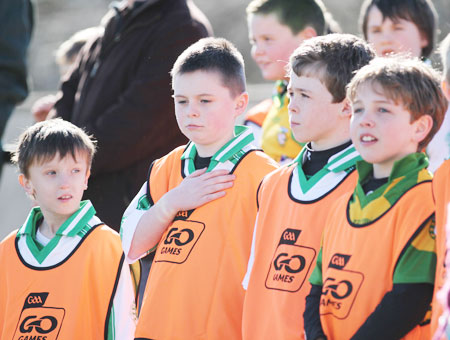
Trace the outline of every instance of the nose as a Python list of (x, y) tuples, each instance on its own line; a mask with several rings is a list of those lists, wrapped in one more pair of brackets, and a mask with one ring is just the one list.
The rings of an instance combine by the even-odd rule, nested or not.
[(193, 117), (197, 117), (199, 116), (199, 112), (196, 106), (192, 104), (191, 103), (187, 109), (187, 116), (191, 118)]
[(289, 114), (296, 113), (300, 112), (299, 111), (298, 106), (295, 102), (294, 98), (292, 97), (288, 97), (287, 95), (286, 100), (288, 100), (288, 110)]
[(376, 124), (375, 123), (371, 114), (369, 114), (371, 113), (366, 111), (366, 112), (361, 115), (359, 124), (360, 124), (361, 127), (372, 127)]
[(259, 56), (263, 55), (264, 54), (264, 50), (261, 45), (261, 44), (254, 42), (251, 49), (251, 54), (254, 59)]
[(65, 189), (69, 187), (70, 183), (70, 176), (67, 174), (61, 174), (59, 178), (59, 185), (61, 189)]

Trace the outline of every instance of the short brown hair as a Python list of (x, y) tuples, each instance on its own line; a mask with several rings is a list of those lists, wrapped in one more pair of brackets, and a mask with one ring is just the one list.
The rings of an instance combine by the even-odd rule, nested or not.
[(292, 71), (298, 76), (311, 76), (311, 74), (319, 78), (329, 91), (333, 98), (333, 103), (338, 103), (344, 101), (346, 94), (346, 86), (352, 78), (355, 71), (367, 64), (375, 57), (375, 51), (362, 39), (350, 34), (330, 34), (323, 36), (315, 37), (304, 41), (294, 52), (291, 56), (289, 66)]
[(263, 15), (274, 14), (282, 25), (288, 26), (294, 35), (302, 31), (307, 27), (312, 27), (316, 31), (317, 35), (322, 35), (326, 33), (328, 28), (327, 26), (325, 13), (328, 13), (324, 5), (321, 0), (254, 0), (249, 3), (246, 9), (248, 15), (253, 14), (259, 14)]
[(43, 162), (51, 160), (58, 154), (62, 158), (69, 154), (75, 159), (77, 152), (84, 152), (88, 158), (89, 167), (95, 152), (95, 141), (80, 128), (69, 122), (59, 118), (55, 118), (34, 124), (28, 128), (21, 134), (15, 151), (11, 160), (18, 165), (19, 171), (27, 177), (29, 176), (29, 168), (33, 162)]
[(433, 121), (433, 126), (426, 138), (420, 142), (418, 150), (425, 148), (439, 129), (443, 121), (448, 104), (446, 99), (440, 87), (440, 78), (438, 73), (417, 58), (409, 58), (402, 56), (376, 58), (368, 65), (359, 70), (349, 85), (347, 94), (350, 101), (354, 101), (359, 87), (364, 84), (379, 85), (384, 96), (395, 103), (395, 105), (401, 105), (411, 113), (411, 123), (424, 115), (429, 115)]
[(238, 95), (246, 91), (246, 83), (244, 65), (244, 61), (242, 55), (232, 43), (223, 38), (214, 38), (210, 37), (201, 39), (187, 48), (177, 59), (171, 71), (172, 80), (176, 75), (198, 71), (217, 71), (221, 76), (224, 86), (228, 88), (233, 96)]

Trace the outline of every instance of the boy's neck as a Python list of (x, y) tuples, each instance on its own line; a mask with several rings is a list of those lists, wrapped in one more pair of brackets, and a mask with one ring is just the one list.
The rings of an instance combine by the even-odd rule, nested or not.
[(333, 138), (330, 138), (325, 140), (315, 141), (311, 141), (309, 144), (312, 151), (323, 151), (331, 149), (347, 143), (351, 140), (347, 133), (343, 135), (340, 135)]
[(348, 141), (340, 145), (335, 146), (329, 149), (318, 151), (311, 149), (311, 143), (305, 144), (305, 153), (303, 154), (302, 165), (302, 169), (306, 176), (312, 176), (319, 171), (325, 167), (331, 157), (347, 148), (351, 145), (351, 141)]
[(44, 217), (41, 223), (38, 228), (43, 235), (48, 238), (53, 238), (58, 230), (68, 218), (61, 216), (50, 216), (46, 212), (42, 211), (43, 217)]

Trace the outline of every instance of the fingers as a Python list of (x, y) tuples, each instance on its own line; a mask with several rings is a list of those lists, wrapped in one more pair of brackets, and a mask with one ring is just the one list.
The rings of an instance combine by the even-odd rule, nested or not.
[(206, 166), (205, 168), (199, 169), (195, 171), (185, 178), (193, 177), (197, 177), (203, 174), (207, 171), (207, 170)]

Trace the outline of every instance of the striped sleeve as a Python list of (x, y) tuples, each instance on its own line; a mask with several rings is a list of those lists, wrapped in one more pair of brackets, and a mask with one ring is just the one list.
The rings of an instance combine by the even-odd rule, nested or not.
[(147, 195), (147, 182), (145, 182), (138, 193), (130, 204), (125, 211), (121, 221), (120, 236), (122, 241), (122, 245), (125, 255), (126, 260), (128, 263), (132, 263), (143, 257), (147, 255), (150, 251), (143, 254), (138, 258), (132, 259), (128, 257), (128, 255), (136, 228), (140, 218), (144, 215), (146, 211), (150, 209), (151, 205)]
[(111, 308), (106, 340), (133, 340), (137, 321), (136, 307), (135, 300), (135, 295), (129, 267), (125, 262), (121, 267), (121, 271), (116, 291), (113, 299), (113, 303)]

